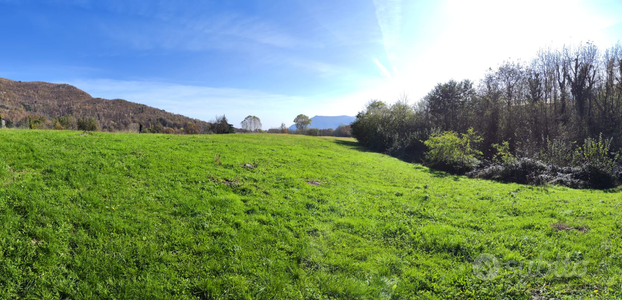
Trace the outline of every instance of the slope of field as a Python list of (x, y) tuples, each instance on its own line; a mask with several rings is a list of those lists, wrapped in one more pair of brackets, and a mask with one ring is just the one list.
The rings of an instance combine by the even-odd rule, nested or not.
[(383, 155), (359, 150), (353, 140), (285, 135), (225, 135), (189, 136), (94, 133), (88, 134), (72, 131), (38, 131), (0, 130), (0, 299), (12, 298), (223, 299), (461, 299), (468, 298), (489, 299), (612, 298), (620, 296), (622, 274), (622, 201), (620, 192), (579, 190), (556, 187), (533, 187), (476, 180), (439, 173)]

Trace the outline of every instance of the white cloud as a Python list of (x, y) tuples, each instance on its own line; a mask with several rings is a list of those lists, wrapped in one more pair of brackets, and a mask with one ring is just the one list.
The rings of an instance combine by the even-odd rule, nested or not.
[(337, 65), (324, 62), (320, 61), (294, 57), (284, 58), (281, 56), (280, 60), (285, 63), (289, 64), (295, 67), (311, 71), (316, 73), (320, 77), (326, 78), (327, 77), (333, 77), (346, 74), (350, 71), (343, 67)]
[(383, 41), (386, 53), (392, 68), (395, 70), (396, 56), (395, 58), (396, 52), (401, 39), (400, 29), (402, 15), (401, 6), (401, 0), (373, 0), (376, 11), (376, 18), (383, 36)]
[(385, 77), (389, 80), (393, 80), (393, 78), (390, 72), (378, 59), (374, 58), (374, 62), (380, 70)]
[(100, 29), (110, 38), (139, 50), (152, 50), (156, 49), (191, 51), (200, 51), (216, 49), (223, 50), (235, 50), (243, 52), (253, 51), (257, 46), (263, 46), (286, 49), (315, 48), (322, 48), (323, 44), (297, 37), (268, 21), (253, 17), (249, 17), (232, 14), (220, 14), (202, 19), (175, 20), (167, 19), (150, 19), (139, 21), (134, 19), (124, 22), (101, 24)]

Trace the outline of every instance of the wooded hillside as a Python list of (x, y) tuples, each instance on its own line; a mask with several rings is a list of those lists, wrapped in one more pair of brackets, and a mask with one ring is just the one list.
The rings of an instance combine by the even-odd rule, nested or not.
[(43, 128), (72, 129), (78, 129), (79, 121), (91, 118), (96, 121), (98, 129), (105, 131), (166, 132), (171, 133), (180, 132), (191, 123), (197, 125), (199, 134), (209, 130), (209, 123), (148, 106), (119, 99), (110, 100), (99, 98), (94, 98), (87, 93), (73, 86), (66, 84), (55, 84), (44, 82), (23, 82), (0, 78), (0, 115), (6, 122), (8, 126), (29, 128), (33, 126), (33, 121), (37, 121), (34, 125)]

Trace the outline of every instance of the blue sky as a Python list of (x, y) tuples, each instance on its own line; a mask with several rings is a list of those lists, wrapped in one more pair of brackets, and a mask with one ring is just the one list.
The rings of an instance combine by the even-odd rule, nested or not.
[(371, 98), (393, 102), (402, 94), (407, 94), (411, 102), (419, 101), (436, 83), (454, 79), (479, 79), (487, 68), (496, 66), (508, 58), (530, 59), (540, 48), (591, 40), (603, 49), (612, 46), (622, 38), (622, 1), (536, 0), (509, 1), (473, 0), (414, 1), (410, 0), (329, 0), (214, 1), (58, 0), (40, 1), (20, 0), (0, 0), (0, 77), (25, 81), (46, 81), (72, 84), (96, 97), (125, 99), (208, 121), (224, 113), (235, 126), (248, 114), (259, 116), (266, 130), (283, 122), (290, 125), (297, 114), (318, 115), (355, 115)]

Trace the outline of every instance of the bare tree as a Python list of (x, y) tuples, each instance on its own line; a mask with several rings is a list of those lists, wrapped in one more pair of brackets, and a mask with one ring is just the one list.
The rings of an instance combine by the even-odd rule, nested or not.
[(259, 118), (255, 116), (249, 115), (241, 122), (241, 128), (247, 131), (254, 132), (260, 130), (262, 126), (261, 122)]

